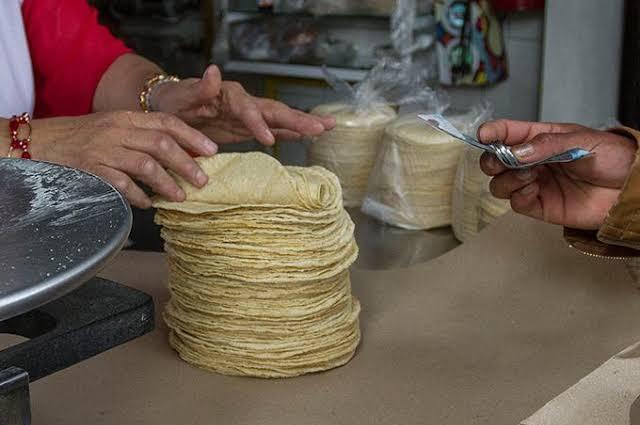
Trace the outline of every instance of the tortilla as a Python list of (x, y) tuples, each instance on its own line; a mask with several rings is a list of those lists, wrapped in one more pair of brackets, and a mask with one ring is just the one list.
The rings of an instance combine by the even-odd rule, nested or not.
[(193, 213), (216, 212), (240, 207), (261, 206), (284, 206), (306, 210), (325, 209), (336, 205), (340, 195), (340, 187), (335, 176), (320, 167), (307, 168), (295, 167), (284, 168), (276, 159), (260, 152), (221, 154), (211, 158), (196, 158), (197, 163), (210, 178), (208, 183), (202, 188), (194, 187), (179, 176), (173, 175), (178, 184), (185, 192), (187, 201), (180, 203), (170, 202), (157, 198), (154, 203), (155, 208)]

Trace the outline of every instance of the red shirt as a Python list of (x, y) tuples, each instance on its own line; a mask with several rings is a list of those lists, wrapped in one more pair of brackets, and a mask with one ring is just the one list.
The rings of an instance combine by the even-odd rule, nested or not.
[(22, 10), (34, 73), (36, 97), (34, 117), (39, 118), (55, 116), (67, 116), (87, 114), (91, 112), (94, 94), (102, 75), (118, 57), (131, 51), (124, 43), (113, 36), (108, 29), (98, 23), (98, 12), (87, 4), (87, 0), (24, 0)]

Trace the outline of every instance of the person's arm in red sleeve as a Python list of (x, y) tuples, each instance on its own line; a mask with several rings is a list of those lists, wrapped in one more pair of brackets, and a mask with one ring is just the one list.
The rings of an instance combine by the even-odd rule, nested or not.
[(23, 16), (33, 64), (36, 88), (36, 106), (34, 116), (39, 117), (83, 115), (92, 112), (115, 110), (138, 110), (138, 95), (146, 79), (161, 70), (155, 64), (135, 54), (98, 22), (98, 12), (87, 4), (87, 0), (25, 0), (23, 4)]

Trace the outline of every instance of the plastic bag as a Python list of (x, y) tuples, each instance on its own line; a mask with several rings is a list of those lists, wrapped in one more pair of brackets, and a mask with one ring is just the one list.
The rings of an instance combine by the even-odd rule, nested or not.
[[(480, 230), (510, 209), (508, 201), (494, 198), (489, 191), (489, 184), (490, 178), (481, 171), (479, 161), (482, 151), (466, 145), (458, 162), (452, 200), (452, 226), (455, 237), (462, 242), (477, 234)], [(493, 112), (492, 107), (486, 102), (476, 106), (466, 113), (458, 115), (454, 120), (456, 125), (460, 125), (460, 129), (468, 134), (475, 135), (480, 124), (490, 119)]]
[[(352, 15), (375, 16), (391, 16), (397, 8), (397, 0), (275, 0), (273, 8), (276, 13), (298, 13), (302, 12), (309, 13), (316, 15)], [(417, 5), (417, 12), (422, 15), (432, 13), (433, 7), (433, 0), (420, 0)]]
[(307, 0), (305, 3), (306, 12), (316, 15), (371, 15), (388, 16), (393, 12), (395, 5), (395, 0)]
[(391, 16), (391, 31), (390, 36), (392, 45), (395, 51), (402, 57), (407, 57), (413, 46), (414, 42), (414, 32), (416, 16), (416, 0), (397, 0), (396, 6)]
[(446, 112), (448, 105), (447, 98), (440, 96), (439, 101), (433, 102), (430, 108), (410, 111), (388, 126), (374, 167), (369, 180), (367, 192), (362, 207), (363, 212), (389, 224), (408, 229), (431, 229), (451, 224), (452, 216), (452, 194), (456, 177), (456, 173), (464, 145), (458, 141), (429, 127), (417, 116), (418, 112), (429, 113), (443, 113), (457, 126), (465, 131), (473, 131), (488, 115), (488, 105), (479, 106), (464, 114), (453, 111)]
[(399, 118), (387, 127), (375, 164), (369, 179), (367, 192), (362, 205), (362, 212), (387, 223), (407, 229), (429, 229), (449, 225), (451, 221), (451, 196), (459, 157), (464, 145), (451, 137), (427, 126), (413, 113)]
[(360, 206), (366, 190), (369, 174), (374, 163), (386, 126), (396, 118), (395, 106), (410, 103), (434, 105), (445, 98), (427, 86), (420, 72), (411, 66), (394, 59), (386, 58), (370, 71), (366, 78), (354, 88), (327, 72), (326, 77), (328, 83), (345, 98), (344, 102), (321, 105), (311, 111), (316, 114), (336, 117), (337, 124), (334, 129), (313, 140), (308, 146), (308, 161), (310, 165), (320, 165), (335, 173), (339, 178), (342, 185), (345, 206), (352, 207)]
[(292, 20), (285, 16), (276, 16), (262, 19), (255, 19), (239, 22), (231, 26), (230, 34), (232, 58), (243, 60), (262, 61), (270, 61), (284, 63), (317, 63), (316, 52), (317, 42), (319, 35), (312, 19), (306, 18), (300, 18)]
[(360, 205), (365, 192), (369, 174), (374, 162), (379, 143), (383, 135), (386, 125), (395, 119), (396, 113), (391, 107), (379, 104), (369, 109), (366, 114), (356, 112), (351, 104), (335, 103), (318, 106), (311, 113), (336, 117), (337, 124), (335, 128), (319, 137), (309, 145), (308, 158), (312, 165), (320, 165), (334, 172), (338, 177), (342, 186), (343, 199), (345, 207), (355, 207)]
[[(398, 0), (391, 22), (391, 35), (394, 54), (383, 58), (355, 88), (331, 74), (325, 69), (326, 80), (336, 91), (342, 94), (346, 101), (338, 104), (321, 105), (311, 112), (336, 117), (337, 124), (336, 128), (315, 139), (308, 149), (308, 159), (311, 165), (321, 165), (338, 175), (343, 188), (344, 205), (350, 207), (360, 206), (366, 191), (370, 172), (373, 166), (386, 125), (396, 118), (396, 113), (390, 106), (397, 107), (408, 104), (428, 105), (430, 109), (437, 109), (445, 98), (426, 85), (435, 76), (435, 67), (425, 67), (420, 64), (413, 64), (411, 56), (414, 46), (413, 35), (416, 13), (416, 0)], [(325, 3), (340, 7), (357, 3), (353, 2), (331, 0)], [(358, 3), (361, 7), (373, 0)], [(322, 1), (315, 1), (316, 5), (324, 4)]]

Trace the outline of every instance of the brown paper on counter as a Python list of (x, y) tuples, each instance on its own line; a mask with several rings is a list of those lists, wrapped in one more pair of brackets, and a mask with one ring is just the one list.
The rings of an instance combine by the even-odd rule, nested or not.
[[(155, 332), (32, 384), (33, 423), (51, 425), (122, 425), (202, 425), (219, 424), (250, 425), (351, 425), (428, 424), (451, 425), (517, 425), (604, 362), (609, 357), (635, 342), (640, 335), (640, 297), (622, 264), (600, 261), (581, 255), (564, 245), (561, 229), (509, 214), (459, 248), (431, 262), (410, 268), (385, 271), (352, 271), (353, 292), (362, 302), (361, 327), (364, 339), (353, 360), (346, 366), (326, 372), (287, 380), (263, 380), (223, 376), (199, 370), (179, 360), (166, 341), (167, 329), (160, 319)], [(167, 300), (165, 259), (159, 254), (124, 252), (102, 275), (153, 293), (159, 314)]]
[(571, 424), (590, 425), (640, 425), (640, 343), (637, 343), (613, 357), (568, 390), (547, 404), (539, 411), (523, 422), (522, 425), (567, 425)]

